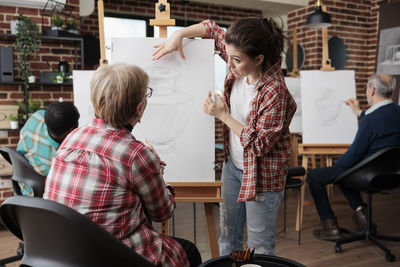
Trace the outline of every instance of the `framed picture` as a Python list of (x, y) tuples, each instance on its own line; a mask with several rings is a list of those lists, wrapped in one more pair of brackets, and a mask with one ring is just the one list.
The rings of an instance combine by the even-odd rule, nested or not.
[(379, 17), (379, 28), (378, 33), (379, 35), (378, 40), (376, 60), (376, 72), (386, 73), (389, 74), (396, 79), (396, 89), (393, 96), (393, 101), (398, 104), (400, 103), (400, 93), (399, 95), (400, 87), (400, 21), (398, 18), (398, 14), (400, 14), (400, 2), (393, 2), (389, 3), (385, 2), (380, 4)]

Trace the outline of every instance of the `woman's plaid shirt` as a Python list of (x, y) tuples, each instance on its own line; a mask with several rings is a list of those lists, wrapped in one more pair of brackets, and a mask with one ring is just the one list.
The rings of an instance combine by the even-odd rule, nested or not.
[[(246, 124), (239, 137), (244, 149), (244, 158), (243, 181), (239, 194), (238, 201), (249, 201), (257, 199), (257, 194), (272, 191), (280, 191), (284, 189), (288, 167), (290, 152), (290, 138), (289, 125), (296, 109), (296, 104), (294, 100), (287, 89), (281, 69), (281, 62), (278, 62), (267, 71), (257, 84), (255, 88), (258, 92), (252, 103), (252, 107)], [(227, 56), (225, 48), (225, 31), (218, 26), (215, 22), (209, 20), (202, 23), (206, 28), (206, 34), (205, 38), (215, 39), (215, 48), (223, 59), (227, 62)], [(230, 109), (230, 96), (233, 84), (236, 78), (230, 71), (225, 80), (224, 89), (224, 98)], [(229, 153), (229, 128), (223, 124), (224, 153), (226, 160)]]
[(44, 198), (59, 202), (74, 209), (87, 216), (93, 221), (101, 226), (139, 254), (143, 256), (156, 265), (169, 266), (185, 266), (189, 264), (184, 250), (174, 239), (158, 233), (152, 226), (150, 220), (159, 222), (164, 221), (171, 217), (175, 208), (175, 202), (174, 198), (165, 185), (159, 166), (152, 152), (142, 143), (136, 140), (127, 129), (115, 129), (100, 119), (94, 119), (89, 125), (75, 130), (67, 137), (58, 150), (53, 160), (46, 182)]

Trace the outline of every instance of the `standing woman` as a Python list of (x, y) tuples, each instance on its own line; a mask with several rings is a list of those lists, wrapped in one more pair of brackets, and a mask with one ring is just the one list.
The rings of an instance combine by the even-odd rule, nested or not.
[(227, 255), (234, 251), (243, 249), (243, 234), (244, 224), (247, 219), (248, 247), (255, 248), (255, 253), (275, 255), (276, 218), (280, 203), (283, 196), (288, 167), (290, 148), (290, 140), (289, 125), (296, 109), (296, 105), (285, 84), (281, 68), (281, 55), (283, 50), (285, 37), (274, 21), (261, 18), (247, 18), (235, 21), (225, 33), (215, 22), (209, 20), (175, 32), (167, 41), (157, 47), (152, 59), (156, 60), (177, 49), (183, 59), (182, 39), (186, 37), (196, 37), (211, 38), (215, 40), (215, 49), (219, 51), (222, 58), (227, 62), (229, 69), (225, 82), (224, 98), (216, 94), (217, 101), (213, 100), (210, 91), (203, 104), (204, 112), (219, 119), (224, 123), (223, 130), (225, 160), (222, 172), (222, 194), (224, 202), (220, 205), (220, 217), (221, 235), (219, 239), (220, 255)]

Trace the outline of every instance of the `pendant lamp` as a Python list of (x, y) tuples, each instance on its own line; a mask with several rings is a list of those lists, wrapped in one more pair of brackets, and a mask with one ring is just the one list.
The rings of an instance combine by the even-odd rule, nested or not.
[(314, 12), (307, 17), (306, 24), (305, 26), (307, 27), (316, 29), (328, 27), (332, 25), (332, 23), (330, 15), (322, 10), (322, 4), (320, 0), (317, 0), (316, 6)]

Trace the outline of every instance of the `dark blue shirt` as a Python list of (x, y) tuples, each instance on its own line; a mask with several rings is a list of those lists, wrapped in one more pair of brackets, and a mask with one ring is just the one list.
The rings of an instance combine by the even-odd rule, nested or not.
[(385, 105), (378, 108), (366, 116), (364, 110), (360, 115), (361, 119), (357, 133), (353, 142), (347, 152), (336, 161), (335, 166), (348, 169), (380, 149), (391, 146), (400, 146), (400, 106), (391, 102), (390, 104)]

